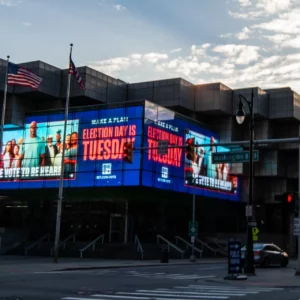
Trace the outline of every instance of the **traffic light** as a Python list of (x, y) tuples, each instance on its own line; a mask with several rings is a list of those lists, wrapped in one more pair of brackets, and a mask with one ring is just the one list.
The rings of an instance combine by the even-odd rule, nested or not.
[(195, 153), (195, 138), (188, 138), (186, 141), (186, 158), (189, 160), (194, 161)]
[(291, 193), (287, 193), (286, 195), (285, 193), (285, 200), (289, 211), (295, 211), (295, 206), (296, 198), (295, 194)]
[(128, 163), (132, 163), (133, 161), (133, 147), (134, 143), (132, 142), (125, 142), (123, 146), (123, 161)]
[(288, 211), (293, 212), (295, 211), (296, 207), (297, 193), (283, 193), (283, 194), (275, 196), (275, 201), (278, 201), (282, 203), (288, 210)]

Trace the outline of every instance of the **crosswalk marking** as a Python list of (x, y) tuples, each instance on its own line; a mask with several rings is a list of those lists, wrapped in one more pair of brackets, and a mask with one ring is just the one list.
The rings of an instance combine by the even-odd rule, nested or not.
[[(176, 289), (180, 288), (181, 289), (186, 289), (199, 291), (203, 291), (213, 293), (211, 292), (218, 293), (222, 293), (220, 294), (227, 293), (231, 293), (233, 294), (238, 293), (253, 294), (257, 294), (260, 292), (258, 291), (248, 291), (243, 289), (241, 290), (236, 290), (224, 289), (226, 290), (212, 289), (213, 288), (207, 289), (194, 288), (188, 287), (175, 287)], [(158, 290), (160, 290), (159, 288)]]
[(200, 276), (197, 274), (190, 274), (170, 273), (166, 273), (162, 272), (158, 273), (144, 272), (133, 271), (129, 271), (125, 273), (126, 275), (134, 277), (143, 277), (157, 279), (172, 279), (176, 280), (189, 279), (201, 279), (210, 278), (214, 278), (217, 276), (211, 275), (204, 276)]
[(136, 300), (190, 300), (226, 300), (232, 297), (238, 297), (242, 298), (246, 296), (256, 295), (260, 293), (275, 292), (285, 290), (282, 288), (271, 288), (260, 287), (217, 285), (190, 285), (186, 286), (176, 286), (172, 288), (141, 289), (130, 292), (124, 291), (118, 291), (112, 294), (94, 294), (89, 296), (89, 298), (85, 297), (66, 297), (61, 299), (66, 300), (125, 300), (129, 299)]
[[(110, 294), (109, 299), (131, 299), (144, 300), (148, 300), (153, 299), (153, 296), (140, 296), (136, 295), (133, 293), (123, 293), (127, 295), (111, 295)], [(172, 295), (171, 298), (173, 300), (191, 300), (191, 298), (174, 298)], [(101, 300), (103, 300), (103, 298), (108, 297), (105, 295), (92, 295), (93, 297), (97, 297), (101, 298)], [(166, 298), (165, 296), (161, 297), (159, 297), (155, 296), (155, 300), (166, 300)], [(209, 299), (206, 297), (204, 298), (198, 297), (195, 299)], [(93, 300), (97, 300), (94, 298), (93, 298)], [(226, 298), (221, 298), (224, 299), (228, 299)], [(126, 296), (129, 295), (131, 296)], [(78, 300), (77, 298), (76, 300)], [(90, 298), (89, 300), (91, 300)]]
[[(48, 275), (55, 274), (65, 274), (63, 275), (69, 274), (73, 274), (77, 273), (79, 274), (83, 274), (84, 272), (88, 274), (93, 274), (94, 272), (95, 271), (87, 270), (66, 270), (64, 271), (49, 271), (37, 272), (33, 272), (33, 274), (50, 274)], [(96, 275), (103, 275), (109, 273), (115, 273), (118, 271), (108, 270), (104, 270), (96, 273), (98, 274)]]
[[(240, 288), (241, 289), (245, 289), (250, 291), (254, 290), (261, 291), (273, 291), (277, 290), (280, 291), (284, 289), (282, 288), (275, 288), (269, 287), (271, 288), (255, 287), (245, 287), (247, 288), (232, 286), (215, 286), (217, 287), (213, 287), (213, 289), (221, 289), (223, 290), (224, 288), (228, 289), (232, 289), (236, 290)], [(190, 285), (187, 287), (192, 287), (204, 289), (208, 289), (212, 287), (208, 286), (202, 285)]]
[[(154, 295), (157, 295), (164, 296), (168, 297), (184, 295), (186, 297), (195, 298), (199, 298), (199, 295), (204, 296), (206, 296), (203, 298), (207, 298), (207, 296), (215, 296), (212, 298), (217, 299), (226, 299), (231, 295), (222, 294), (206, 293), (188, 292), (182, 292), (176, 291), (178, 292), (170, 291), (151, 291), (143, 290), (145, 291), (140, 290), (136, 292), (140, 294)], [(238, 294), (238, 296), (243, 296), (246, 294)]]
[[(175, 297), (171, 295), (167, 296), (163, 295), (159, 295), (139, 296), (136, 294), (132, 293), (128, 293), (125, 295), (110, 295), (110, 298), (108, 299), (127, 299), (146, 300), (152, 300), (154, 296), (155, 298), (153, 299), (158, 300), (162, 300), (171, 299), (169, 298), (170, 296), (172, 300), (182, 300), (201, 299), (219, 299), (221, 298), (214, 298), (197, 296), (194, 298), (186, 297), (185, 295), (185, 298), (179, 298), (177, 297), (181, 295), (178, 295)], [(100, 297), (101, 299), (102, 300), (108, 296), (102, 295), (91, 295), (94, 297)], [(228, 297), (223, 297), (222, 299), (228, 299)], [(91, 300), (95, 300), (98, 298), (94, 298)]]
[[(238, 292), (222, 291), (218, 291), (214, 292), (214, 291), (211, 292), (208, 290), (205, 291), (200, 293), (196, 291), (190, 292), (184, 292), (180, 291), (181, 294), (204, 295), (210, 295), (214, 294), (215, 295), (233, 296), (244, 296), (247, 294), (245, 293)], [(175, 293), (179, 293), (178, 291), (176, 292), (170, 291), (166, 289), (156, 289), (161, 293), (168, 293), (172, 294)], [(144, 291), (148, 291), (146, 290), (138, 290), (138, 292)]]

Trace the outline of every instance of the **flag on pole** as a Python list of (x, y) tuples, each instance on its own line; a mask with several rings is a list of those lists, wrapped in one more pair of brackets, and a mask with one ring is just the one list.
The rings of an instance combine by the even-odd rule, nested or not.
[(80, 87), (80, 88), (84, 90), (85, 88), (83, 84), (82, 79), (78, 71), (75, 66), (74, 62), (72, 60), (71, 55), (70, 57), (69, 74), (73, 74), (77, 82)]
[(34, 89), (38, 89), (39, 86), (42, 80), (42, 78), (41, 78), (24, 68), (10, 62), (8, 62), (7, 77), (7, 84), (10, 85), (15, 85), (32, 87)]

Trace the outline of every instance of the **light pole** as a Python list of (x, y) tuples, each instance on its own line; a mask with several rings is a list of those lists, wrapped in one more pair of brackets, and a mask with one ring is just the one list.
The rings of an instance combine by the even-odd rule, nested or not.
[[(193, 180), (193, 194), (192, 211), (192, 219), (194, 225), (195, 223), (195, 181), (196, 177), (194, 177)], [(196, 260), (195, 253), (195, 237), (193, 237), (195, 236), (191, 237), (192, 243), (192, 253), (190, 257), (190, 261), (193, 262), (197, 261)]]
[(236, 119), (238, 124), (242, 124), (245, 119), (245, 113), (243, 109), (243, 99), (247, 103), (250, 113), (250, 129), (249, 158), (249, 192), (248, 207), (252, 207), (252, 213), (250, 218), (248, 214), (247, 233), (247, 258), (245, 268), (245, 273), (250, 275), (255, 273), (254, 264), (253, 245), (252, 228), (249, 222), (254, 221), (253, 212), (254, 212), (253, 205), (253, 147), (254, 125), (253, 103), (254, 97), (253, 88), (252, 90), (251, 97), (251, 101), (247, 100), (243, 95), (239, 95), (239, 100), (240, 98), (238, 109), (236, 115)]

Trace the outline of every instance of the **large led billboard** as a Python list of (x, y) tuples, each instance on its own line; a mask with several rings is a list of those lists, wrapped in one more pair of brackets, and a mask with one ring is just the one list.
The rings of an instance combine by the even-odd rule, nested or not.
[(64, 185), (71, 187), (102, 186), (139, 185), (140, 163), (140, 154), (135, 152), (133, 164), (127, 164), (123, 162), (123, 143), (128, 142), (134, 142), (135, 147), (140, 147), (141, 141), (143, 106), (138, 106), (75, 112), (70, 113), (66, 128), (66, 137), (63, 136), (64, 130), (64, 114), (54, 114), (30, 116), (26, 118), (24, 129), (4, 131), (2, 152), (0, 163), (0, 187), (4, 189), (23, 188), (58, 187), (59, 178), (61, 173), (61, 165), (62, 155), (64, 151)]
[[(239, 197), (239, 183), (236, 176), (232, 174), (230, 164), (212, 164), (211, 155), (213, 151), (230, 151), (225, 147), (210, 147), (210, 142), (218, 143), (218, 135), (191, 120), (178, 116), (172, 111), (145, 100), (145, 106), (134, 106), (71, 112), (68, 118), (65, 138), (64, 135), (64, 113), (60, 113), (28, 116), (23, 129), (4, 131), (3, 144), (0, 162), (0, 188), (4, 189), (33, 188), (58, 188), (61, 171), (62, 153), (64, 153), (64, 187), (136, 186), (140, 185), (187, 193), (195, 193), (200, 195), (237, 201)], [(134, 142), (134, 147), (139, 149), (134, 151), (132, 165), (123, 161), (123, 146), (125, 142)], [(188, 139), (193, 139), (196, 145), (194, 152), (193, 159), (187, 159), (184, 147)], [(157, 146), (159, 140), (167, 140), (170, 147), (165, 155), (158, 154)]]
[[(212, 164), (212, 153), (216, 152), (216, 147), (211, 144), (217, 143), (215, 136), (211, 134), (208, 136), (194, 131), (186, 130), (185, 133), (185, 141), (192, 139), (195, 144), (194, 156), (192, 160), (185, 157), (184, 172), (185, 185), (194, 187), (194, 186), (218, 192), (226, 192), (234, 195), (237, 191), (237, 177), (231, 174), (230, 164), (226, 163)], [(227, 147), (218, 146), (218, 152), (224, 152), (229, 151)], [(209, 146), (205, 146), (205, 144), (210, 144)]]
[[(218, 136), (209, 130), (183, 118), (177, 117), (174, 112), (159, 106), (150, 102), (146, 102), (145, 107), (144, 132), (144, 147), (151, 148), (143, 154), (143, 161), (142, 184), (147, 186), (188, 193), (193, 193), (195, 188), (195, 194), (211, 197), (226, 199), (236, 201), (239, 199), (239, 187), (237, 177), (231, 173), (231, 168), (230, 164), (212, 164), (211, 153), (215, 151), (230, 151), (225, 147), (212, 147), (208, 144), (214, 143), (218, 143)], [(184, 146), (188, 138), (192, 138), (196, 145), (194, 152), (194, 156), (192, 161), (186, 158), (185, 148), (176, 146)], [(159, 155), (156, 148), (159, 140), (167, 140), (170, 147), (166, 155)]]

